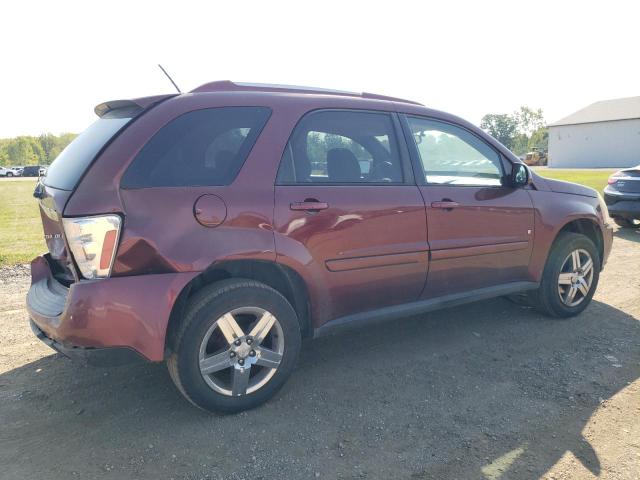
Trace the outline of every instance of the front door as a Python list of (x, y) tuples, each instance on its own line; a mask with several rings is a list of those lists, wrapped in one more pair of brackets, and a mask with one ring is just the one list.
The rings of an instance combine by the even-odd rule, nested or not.
[(419, 183), (425, 200), (429, 232), (428, 239), (431, 251), (429, 276), (423, 297), (427, 298), (456, 293), (513, 282), (529, 280), (527, 274), (533, 239), (534, 212), (529, 194), (525, 189), (506, 186), (504, 164), (499, 153), (479, 137), (464, 128), (449, 123), (418, 117), (407, 117), (407, 123), (414, 142), (417, 168), (424, 176)]
[(298, 124), (285, 150), (275, 191), (275, 222), (277, 260), (305, 273), (311, 290), (313, 315), (317, 326), (337, 317), (417, 300), (425, 284), (428, 260), (425, 209), (420, 191), (410, 177), (406, 156), (401, 155), (394, 114), (336, 110), (311, 112)]

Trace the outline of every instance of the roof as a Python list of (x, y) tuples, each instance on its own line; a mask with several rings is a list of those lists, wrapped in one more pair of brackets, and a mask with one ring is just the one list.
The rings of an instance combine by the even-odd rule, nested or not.
[(600, 101), (592, 104), (568, 116), (548, 125), (551, 126), (559, 126), (601, 122), (636, 119), (640, 119), (640, 96), (631, 97)]
[(191, 93), (218, 92), (255, 92), (276, 93), (307, 94), (355, 97), (369, 99), (383, 100), (420, 105), (422, 104), (414, 101), (393, 97), (364, 92), (361, 93), (313, 87), (286, 85), (252, 83), (234, 82), (226, 80), (207, 83), (198, 87), (191, 91)]

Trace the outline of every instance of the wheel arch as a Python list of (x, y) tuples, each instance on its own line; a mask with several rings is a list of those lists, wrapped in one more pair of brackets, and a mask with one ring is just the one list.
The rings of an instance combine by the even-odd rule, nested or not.
[(215, 264), (192, 279), (189, 283), (185, 285), (175, 301), (170, 314), (165, 337), (165, 358), (170, 355), (175, 334), (190, 298), (203, 287), (225, 279), (236, 278), (252, 279), (266, 284), (283, 295), (293, 307), (300, 323), (301, 332), (303, 337), (310, 337), (313, 332), (310, 316), (309, 296), (307, 287), (301, 276), (291, 268), (276, 262), (263, 260), (229, 260)]
[(604, 259), (604, 240), (602, 232), (598, 223), (594, 219), (583, 217), (579, 218), (573, 219), (563, 225), (556, 234), (552, 243), (552, 246), (563, 232), (571, 232), (584, 235), (592, 241), (596, 247), (599, 256), (601, 267)]

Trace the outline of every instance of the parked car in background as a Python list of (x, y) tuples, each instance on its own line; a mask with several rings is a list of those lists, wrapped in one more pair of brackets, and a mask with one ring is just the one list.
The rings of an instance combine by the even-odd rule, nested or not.
[(11, 166), (10, 169), (14, 170), (17, 174), (19, 176), (21, 176), (24, 168), (23, 166)]
[(46, 172), (46, 167), (42, 167), (42, 165), (38, 170), (39, 177), (40, 176), (44, 176)]
[(608, 180), (608, 184), (604, 190), (605, 199), (610, 215), (619, 226), (627, 228), (635, 228), (640, 227), (640, 165), (634, 167), (621, 170), (611, 175)]
[(378, 95), (213, 81), (187, 94), (149, 97), (103, 103), (94, 109), (99, 118), (58, 156), (36, 187), (49, 252), (31, 262), (32, 282), (26, 301), (34, 333), (44, 342), (64, 354), (96, 363), (115, 363), (140, 359), (166, 363), (176, 387), (192, 404), (207, 410), (237, 411), (258, 406), (273, 396), (291, 374), (304, 338), (496, 296), (517, 294), (551, 317), (571, 317), (583, 311), (591, 301), (612, 245), (612, 230), (602, 198), (591, 188), (538, 176), (505, 147), (469, 122), (410, 101)]
[(42, 167), (38, 165), (34, 165), (36, 166), (25, 166), (22, 173), (22, 176), (27, 177), (37, 177), (41, 176)]
[(17, 170), (10, 167), (0, 167), (0, 177), (13, 177), (20, 176), (20, 172)]

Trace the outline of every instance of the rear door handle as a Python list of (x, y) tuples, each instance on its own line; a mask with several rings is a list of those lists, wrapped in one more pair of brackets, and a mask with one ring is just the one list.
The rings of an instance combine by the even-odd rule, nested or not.
[(306, 200), (302, 202), (294, 202), (290, 204), (290, 209), (297, 211), (307, 211), (311, 212), (323, 210), (329, 208), (328, 202), (322, 202), (315, 200)]
[(460, 206), (459, 202), (452, 201), (448, 199), (443, 199), (442, 201), (438, 201), (434, 202), (431, 203), (431, 207), (434, 208), (449, 210)]

